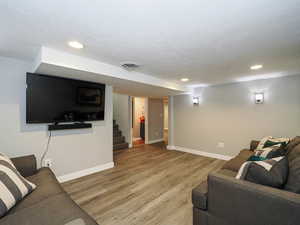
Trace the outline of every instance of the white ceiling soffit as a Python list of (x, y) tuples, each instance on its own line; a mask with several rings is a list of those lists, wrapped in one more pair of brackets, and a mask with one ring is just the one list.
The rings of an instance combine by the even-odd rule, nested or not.
[(138, 72), (132, 71), (128, 71), (120, 67), (97, 61), (96, 60), (80, 56), (74, 55), (60, 51), (44, 47), (42, 47), (35, 63), (34, 73), (46, 74), (70, 78), (98, 82), (108, 84), (113, 86), (115, 92), (136, 96), (162, 97), (162, 96), (182, 94), (188, 90), (182, 86), (148, 75)]

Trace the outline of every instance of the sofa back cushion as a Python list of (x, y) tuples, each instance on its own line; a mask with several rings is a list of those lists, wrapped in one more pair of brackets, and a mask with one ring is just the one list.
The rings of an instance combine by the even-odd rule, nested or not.
[(294, 147), (296, 147), (299, 143), (300, 145), (300, 136), (297, 136), (294, 138), (287, 144), (286, 149), (286, 150), (288, 153), (294, 149)]
[(285, 185), (284, 189), (290, 191), (300, 194), (300, 141), (296, 147), (293, 143), (293, 148), (289, 147), (291, 148), (289, 149), (287, 155), (289, 162), (289, 173), (286, 185)]
[(254, 152), (249, 150), (243, 149), (245, 150), (240, 151), (240, 152), (237, 156), (226, 162), (222, 168), (223, 169), (231, 170), (235, 172), (238, 172), (242, 164), (247, 161), (247, 159), (254, 154)]
[(293, 160), (293, 161), (289, 163), (289, 173), (288, 177), (287, 182), (285, 185), (284, 189), (290, 191), (300, 194), (300, 157), (297, 158)]
[(287, 154), (289, 162), (290, 162), (295, 159), (299, 157), (300, 157), (300, 143), (299, 143), (292, 148), (287, 151)]

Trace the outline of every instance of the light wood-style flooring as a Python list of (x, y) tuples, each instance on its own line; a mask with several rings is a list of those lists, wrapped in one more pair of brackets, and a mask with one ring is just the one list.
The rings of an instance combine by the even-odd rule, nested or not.
[(114, 155), (115, 167), (111, 169), (74, 180), (63, 184), (65, 189), (77, 203), (101, 225), (192, 225), (192, 213), (191, 190), (200, 183), (207, 178), (207, 174), (212, 171), (218, 170), (224, 163), (224, 161), (190, 154), (176, 151), (170, 151), (166, 149), (164, 144), (155, 144), (153, 145), (146, 145), (128, 150), (121, 150)]

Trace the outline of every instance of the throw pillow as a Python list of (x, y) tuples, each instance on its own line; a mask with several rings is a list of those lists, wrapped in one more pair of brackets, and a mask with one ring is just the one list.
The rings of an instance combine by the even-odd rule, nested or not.
[(20, 175), (20, 174), (15, 167), (11, 161), (6, 155), (0, 154), (0, 217), (6, 214), (6, 212), (24, 198), (28, 194), (33, 191), (37, 187), (33, 184)]
[(279, 141), (267, 140), (264, 145), (264, 148), (269, 147), (276, 146), (278, 145), (284, 148), (286, 147), (287, 143), (287, 141)]
[(243, 164), (240, 169), (236, 177), (238, 179), (246, 180), (255, 183), (273, 187), (280, 188), (285, 184), (288, 176), (288, 172), (289, 168), (288, 165), (288, 161), (286, 157), (278, 157), (276, 158), (269, 159), (262, 161), (248, 161)]
[(263, 149), (264, 147), (265, 142), (270, 139), (272, 139), (272, 136), (268, 136), (263, 138), (262, 138), (259, 143), (256, 149), (257, 150)]
[(263, 148), (270, 147), (275, 145), (279, 145), (283, 147), (284, 149), (289, 142), (290, 140), (290, 138), (274, 138), (271, 136), (266, 136), (268, 137), (264, 137), (259, 143), (256, 149), (257, 150), (262, 150)]
[[(284, 156), (286, 153), (286, 151), (284, 147), (279, 144), (270, 147), (264, 148), (261, 150), (256, 150), (255, 149), (253, 158), (258, 158), (263, 160), (266, 159), (277, 158), (275, 157)], [(247, 160), (250, 161), (257, 161), (255, 160)]]

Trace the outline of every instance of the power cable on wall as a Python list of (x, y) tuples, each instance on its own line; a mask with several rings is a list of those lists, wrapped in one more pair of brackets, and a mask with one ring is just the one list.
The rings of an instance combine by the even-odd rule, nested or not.
[(43, 162), (45, 158), (45, 157), (47, 154), (49, 150), (49, 147), (52, 135), (51, 131), (49, 131), (49, 134), (46, 148), (41, 158), (40, 165), (41, 168), (43, 166)]

